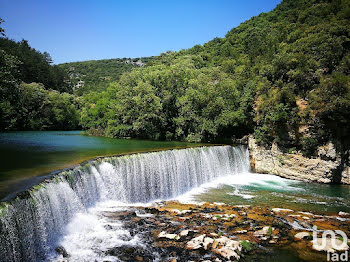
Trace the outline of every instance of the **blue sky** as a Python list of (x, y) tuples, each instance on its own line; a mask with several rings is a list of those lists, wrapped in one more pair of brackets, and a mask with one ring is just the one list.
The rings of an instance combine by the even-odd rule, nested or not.
[(122, 57), (136, 57), (156, 55), (169, 50), (175, 51), (185, 48), (189, 48), (196, 44), (202, 44), (216, 37), (224, 37), (228, 31), (251, 17), (272, 10), (281, 0), (161, 0), (127, 0), (123, 1), (101, 0), (0, 0), (0, 17), (5, 20), (4, 27), (9, 38), (17, 40), (27, 39), (31, 46), (41, 51), (46, 51), (50, 53), (55, 63)]

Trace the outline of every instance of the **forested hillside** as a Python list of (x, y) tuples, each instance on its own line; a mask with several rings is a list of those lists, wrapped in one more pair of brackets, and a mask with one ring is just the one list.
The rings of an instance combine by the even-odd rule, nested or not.
[[(64, 71), (57, 66), (53, 66), (51, 58), (48, 53), (42, 53), (30, 47), (27, 41), (16, 42), (5, 37), (4, 30), (0, 28), (2, 35), (0, 38), (0, 131), (21, 130), (69, 130), (79, 127), (79, 114), (76, 108), (76, 98), (71, 94), (72, 90), (70, 86), (67, 82), (68, 77)], [(3, 21), (0, 18), (0, 26)]]
[[(252, 133), (259, 143), (268, 147), (276, 141), (282, 150), (291, 151), (300, 150), (306, 155), (313, 155), (317, 147), (331, 140), (342, 150), (349, 147), (350, 115), (350, 26), (350, 0), (284, 0), (273, 11), (254, 17), (228, 32), (224, 38), (216, 38), (203, 45), (197, 45), (190, 49), (164, 53), (157, 57), (134, 59), (114, 59), (69, 63), (52, 67), (49, 55), (30, 48), (26, 41), (16, 43), (3, 37), (0, 42), (1, 129), (34, 129), (69, 128), (76, 126), (79, 116), (81, 126), (90, 133), (112, 137), (125, 137), (212, 142), (241, 137)], [(62, 90), (75, 95), (61, 94)], [(72, 123), (60, 125), (69, 119)]]
[(190, 49), (177, 52), (169, 52), (152, 61), (149, 66), (123, 74), (118, 82), (114, 83), (103, 93), (92, 93), (82, 98), (82, 126), (91, 132), (113, 137), (137, 137), (155, 139), (176, 139), (192, 141), (215, 141), (223, 138), (239, 137), (253, 132), (259, 143), (269, 146), (274, 140), (285, 150), (301, 150), (308, 155), (313, 154), (317, 146), (330, 140), (340, 141), (342, 145), (348, 144), (350, 121), (350, 89), (349, 85), (350, 55), (350, 0), (285, 0), (273, 10), (255, 17), (228, 32), (224, 38), (217, 38), (203, 45), (197, 45)]
[(70, 83), (73, 88), (76, 95), (81, 95), (86, 94), (92, 91), (105, 91), (111, 82), (118, 81), (123, 73), (131, 71), (133, 68), (142, 67), (146, 65), (150, 61), (155, 57), (142, 57), (140, 58), (130, 58), (95, 60), (88, 61), (67, 63), (58, 65), (59, 68), (64, 70), (68, 74)]

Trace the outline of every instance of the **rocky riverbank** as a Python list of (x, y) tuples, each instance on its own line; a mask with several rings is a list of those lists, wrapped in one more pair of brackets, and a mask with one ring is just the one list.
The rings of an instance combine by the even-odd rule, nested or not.
[[(319, 237), (324, 230), (342, 230), (350, 236), (350, 214), (341, 212), (330, 216), (279, 208), (266, 208), (250, 206), (234, 206), (217, 203), (191, 204), (184, 204), (174, 201), (156, 203), (151, 207), (130, 207), (127, 211), (115, 212), (104, 212), (100, 214), (110, 221), (121, 220), (131, 236), (137, 235), (143, 244), (139, 245), (117, 246), (103, 252), (111, 258), (116, 258), (122, 261), (217, 261), (284, 261), (288, 257), (289, 261), (326, 261), (327, 251), (334, 252), (344, 252), (349, 249), (348, 244), (340, 250), (333, 250), (329, 243), (322, 251), (313, 245), (312, 230), (313, 226), (317, 226)], [(56, 251), (62, 254), (64, 261), (69, 261), (69, 254), (60, 246)], [(318, 237), (315, 241), (321, 241)]]
[(250, 136), (247, 143), (248, 143), (251, 163), (253, 170), (258, 173), (268, 173), (291, 179), (300, 180), (309, 182), (330, 183), (337, 183), (350, 184), (350, 167), (346, 165), (336, 151), (333, 144), (329, 143), (328, 145), (319, 148), (317, 158), (308, 158), (296, 153), (285, 153), (281, 152), (276, 144), (272, 145), (271, 149), (267, 149), (262, 147), (257, 144), (254, 138)]

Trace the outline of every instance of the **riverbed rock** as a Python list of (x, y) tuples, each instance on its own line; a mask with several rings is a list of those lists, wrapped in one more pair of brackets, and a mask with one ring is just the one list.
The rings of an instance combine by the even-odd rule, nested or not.
[(178, 214), (183, 214), (190, 213), (193, 211), (191, 210), (184, 210), (172, 209), (171, 211)]
[(164, 231), (163, 231), (159, 233), (158, 238), (164, 238), (172, 240), (176, 240), (179, 239), (179, 235), (175, 234), (169, 234)]
[(181, 236), (179, 237), (186, 237), (189, 233), (191, 231), (187, 230), (182, 230), (184, 231), (181, 231), (179, 235)]
[(301, 232), (297, 233), (294, 237), (296, 240), (300, 240), (305, 238), (310, 237), (310, 232)]
[(55, 250), (58, 254), (62, 255), (63, 258), (68, 258), (69, 256), (68, 252), (66, 250), (63, 246), (59, 246), (55, 248)]
[(338, 214), (339, 216), (344, 217), (350, 217), (350, 213), (345, 213), (347, 212), (340, 211)]
[[(180, 261), (220, 261), (237, 260), (244, 254), (251, 262), (256, 252), (264, 253), (266, 247), (273, 249), (272, 245), (295, 248), (303, 254), (310, 253), (319, 257), (322, 262), (327, 252), (312, 252), (312, 243), (309, 237), (312, 232), (312, 226), (316, 225), (320, 230), (333, 230), (340, 229), (350, 236), (350, 221), (346, 218), (340, 221), (342, 213), (322, 215), (319, 220), (316, 215), (311, 213), (278, 209), (274, 213), (270, 207), (215, 205), (211, 203), (205, 203), (201, 205), (185, 204), (175, 201), (168, 201), (152, 210), (153, 215), (149, 216), (145, 207), (131, 207), (139, 214), (144, 216), (130, 217), (130, 221), (124, 222), (124, 227), (129, 231), (131, 236), (138, 236), (147, 247), (122, 247), (118, 246), (106, 252), (107, 255), (114, 256), (123, 261), (136, 261), (140, 259), (144, 261), (153, 261), (157, 256), (162, 261), (169, 261), (173, 259)], [(117, 219), (118, 215), (104, 214), (109, 219)], [(191, 211), (179, 215), (174, 209)], [(303, 216), (313, 218), (306, 221)], [(218, 220), (212, 220), (214, 216)], [(228, 217), (233, 219), (226, 220)]]
[(212, 249), (214, 253), (221, 255), (224, 258), (229, 260), (236, 259), (234, 260), (239, 260), (240, 258), (239, 254), (242, 250), (242, 247), (239, 241), (232, 240), (224, 236), (221, 237), (217, 239), (215, 239), (212, 245)]
[(213, 244), (214, 241), (215, 240), (209, 237), (205, 237), (203, 242), (203, 246), (206, 251), (212, 243)]
[(313, 216), (311, 217), (315, 216), (313, 213), (309, 212), (300, 211), (296, 213), (298, 213), (304, 215)]
[(277, 208), (273, 208), (272, 211), (276, 213), (285, 212), (293, 212), (293, 210), (289, 209)]
[(233, 232), (235, 233), (233, 234), (244, 234), (248, 232), (247, 230), (238, 230)]
[(195, 250), (195, 249), (199, 249), (203, 247), (204, 239), (206, 235), (204, 234), (194, 238), (188, 242), (187, 241), (186, 248), (186, 249)]
[(145, 249), (141, 247), (126, 246), (122, 246), (120, 247), (116, 247), (111, 249), (106, 252), (107, 255), (115, 257), (118, 257), (118, 261), (154, 261), (154, 258), (155, 259), (153, 255), (152, 250)]
[(272, 233), (272, 231), (275, 229), (269, 226), (264, 226), (262, 229), (254, 232), (254, 236), (259, 237), (263, 237), (267, 236)]

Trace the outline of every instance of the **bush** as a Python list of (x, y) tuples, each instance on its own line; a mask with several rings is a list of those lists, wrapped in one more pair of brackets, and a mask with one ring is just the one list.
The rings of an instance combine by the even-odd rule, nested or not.
[(305, 137), (301, 140), (302, 150), (302, 154), (307, 157), (310, 157), (314, 155), (317, 149), (319, 143), (318, 142), (315, 138), (311, 137)]

